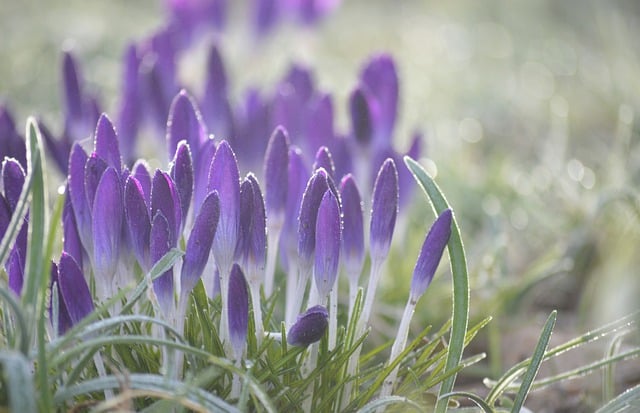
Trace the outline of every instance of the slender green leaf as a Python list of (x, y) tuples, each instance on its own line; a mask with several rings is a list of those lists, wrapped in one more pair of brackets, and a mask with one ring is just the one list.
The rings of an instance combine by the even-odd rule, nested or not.
[(446, 400), (451, 397), (463, 397), (467, 398), (477, 405), (481, 409), (486, 413), (492, 413), (496, 411), (489, 405), (479, 396), (473, 393), (461, 391), (456, 392), (451, 392), (442, 395), (438, 397), (443, 400)]
[(388, 397), (380, 398), (376, 399), (370, 402), (357, 411), (359, 413), (369, 413), (378, 411), (378, 409), (391, 405), (396, 404), (400, 404), (409, 406), (419, 412), (423, 412), (424, 408), (417, 403), (405, 397), (395, 396), (386, 396)]
[(596, 411), (596, 413), (628, 413), (637, 412), (640, 407), (640, 385), (639, 385), (627, 390)]
[[(468, 325), (469, 301), (469, 284), (465, 254), (457, 222), (454, 215), (452, 226), (452, 230), (448, 246), (453, 282), (453, 312), (451, 333), (445, 369), (452, 370), (461, 362), (464, 342)], [(403, 159), (407, 166), (430, 199), (434, 212), (438, 215), (450, 206), (440, 189), (419, 163), (407, 156)], [(450, 393), (455, 385), (456, 374), (442, 382), (439, 395)], [(446, 402), (439, 400), (436, 405), (435, 413), (443, 413), (446, 409)]]
[(546, 352), (553, 329), (554, 328), (557, 316), (557, 310), (552, 311), (545, 324), (533, 354), (531, 361), (523, 378), (522, 383), (514, 400), (511, 412), (514, 413), (519, 413), (530, 390), (532, 384), (538, 372)]
[[(0, 298), (6, 302), (10, 307), (13, 313), (15, 320), (15, 328), (19, 334), (19, 349), (24, 356), (28, 356), (29, 354), (28, 328), (29, 328), (22, 308), (14, 294), (6, 288), (0, 288)], [(2, 315), (7, 316), (7, 313)]]
[(9, 400), (10, 411), (24, 413), (37, 413), (35, 392), (33, 384), (33, 379), (31, 371), (31, 363), (21, 353), (10, 351), (4, 351), (0, 353), (0, 363), (2, 364), (3, 382), (3, 386), (6, 390)]

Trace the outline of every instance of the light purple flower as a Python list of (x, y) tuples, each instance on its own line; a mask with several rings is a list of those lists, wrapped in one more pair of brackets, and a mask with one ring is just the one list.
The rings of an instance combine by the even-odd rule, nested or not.
[(298, 255), (303, 268), (311, 267), (316, 245), (316, 224), (319, 207), (325, 192), (329, 189), (327, 172), (323, 168), (316, 170), (308, 182), (300, 206), (300, 211), (298, 221)]
[(245, 271), (248, 276), (257, 276), (260, 269), (264, 269), (266, 258), (267, 245), (266, 242), (266, 222), (264, 204), (259, 185), (254, 175), (249, 173), (242, 183), (240, 191), (240, 213), (239, 220), (240, 224), (236, 252), (236, 257), (245, 267)]
[(289, 149), (288, 136), (286, 130), (281, 127), (277, 127), (270, 138), (264, 160), (264, 178), (266, 187), (265, 196), (265, 205), (268, 217), (271, 219), (283, 218), (287, 202), (287, 178), (289, 162)]
[(121, 86), (121, 95), (119, 105), (117, 123), (117, 128), (121, 152), (126, 164), (130, 165), (134, 161), (135, 157), (134, 151), (136, 138), (139, 130), (142, 116), (141, 109), (142, 104), (140, 92), (140, 74), (141, 57), (135, 44), (129, 44), (125, 52), (123, 59), (123, 74)]
[(179, 197), (182, 215), (180, 220), (185, 224), (188, 213), (194, 188), (194, 174), (190, 147), (185, 141), (181, 141), (176, 149), (175, 156), (170, 166), (170, 174), (175, 184)]
[(94, 307), (90, 291), (81, 269), (71, 255), (63, 251), (58, 268), (58, 289), (63, 302), (72, 324), (76, 324), (93, 311)]
[(332, 179), (335, 175), (335, 166), (333, 161), (332, 156), (329, 150), (326, 146), (322, 146), (318, 148), (315, 157), (315, 161), (312, 167), (314, 171), (320, 168), (324, 168)]
[(338, 201), (332, 191), (327, 189), (324, 194), (318, 210), (315, 234), (315, 241), (316, 249), (315, 253), (314, 276), (317, 289), (321, 297), (326, 297), (334, 286), (337, 275), (340, 254), (342, 225), (340, 207)]
[(289, 330), (287, 336), (287, 342), (291, 345), (305, 347), (320, 340), (324, 335), (328, 326), (328, 312), (326, 308), (318, 305), (310, 308), (304, 313), (298, 316), (296, 321)]
[(92, 217), (93, 251), (93, 262), (96, 272), (102, 277), (107, 277), (107, 282), (110, 282), (115, 274), (120, 252), (120, 240), (122, 232), (123, 210), (123, 198), (119, 175), (114, 168), (110, 167), (104, 171), (97, 187), (95, 196)]
[(119, 149), (118, 137), (117, 136), (113, 124), (106, 114), (102, 114), (99, 119), (96, 128), (94, 142), (95, 150), (95, 154), (104, 161), (109, 167), (113, 167), (118, 173), (121, 173), (122, 167), (122, 161)]
[(380, 54), (369, 59), (362, 71), (360, 77), (362, 82), (368, 89), (376, 100), (379, 110), (376, 120), (376, 140), (390, 143), (397, 114), (399, 88), (398, 83), (398, 77), (394, 62), (390, 55), (386, 54)]
[(342, 244), (343, 260), (349, 276), (356, 276), (360, 274), (364, 263), (364, 244), (363, 207), (359, 191), (352, 175), (348, 174), (341, 180), (340, 190), (342, 203), (343, 223)]
[(124, 195), (124, 207), (125, 217), (131, 245), (134, 254), (140, 266), (145, 272), (149, 270), (151, 265), (149, 251), (149, 243), (151, 227), (150, 209), (145, 200), (142, 186), (136, 177), (132, 175), (126, 180)]
[(230, 274), (227, 306), (228, 310), (228, 316), (229, 336), (232, 347), (237, 357), (241, 357), (242, 352), (246, 341), (248, 331), (249, 300), (247, 284), (243, 273), (239, 265), (234, 263)]
[(374, 187), (370, 226), (370, 254), (373, 259), (384, 259), (388, 254), (395, 226), (398, 209), (398, 178), (395, 164), (392, 159), (387, 159), (383, 164), (379, 171)]
[(182, 215), (180, 201), (178, 193), (175, 184), (169, 174), (160, 170), (156, 170), (152, 181), (151, 200), (151, 216), (155, 217), (157, 211), (161, 211), (164, 217), (168, 222), (170, 230), (170, 246), (176, 246), (181, 230)]
[[(172, 247), (172, 241), (171, 226), (161, 210), (157, 210), (152, 221), (150, 236), (150, 256), (152, 265), (158, 262)], [(165, 315), (169, 315), (173, 307), (173, 267), (168, 270), (153, 281), (153, 288), (159, 303), (161, 309)]]
[(175, 159), (178, 148), (179, 142), (184, 140), (192, 150), (196, 151), (194, 155), (197, 157), (197, 152), (207, 138), (207, 129), (197, 108), (195, 103), (191, 97), (185, 90), (181, 90), (174, 98), (169, 109), (166, 137), (168, 148), (168, 156)]
[(437, 218), (426, 237), (415, 265), (411, 286), (411, 296), (413, 300), (417, 300), (425, 291), (431, 282), (442, 256), (451, 234), (452, 212), (450, 209), (446, 209)]
[(207, 63), (207, 76), (204, 91), (204, 95), (200, 104), (203, 119), (209, 129), (214, 135), (226, 138), (232, 136), (234, 125), (233, 115), (231, 106), (228, 95), (228, 82), (225, 67), (217, 45), (212, 45), (209, 52)]

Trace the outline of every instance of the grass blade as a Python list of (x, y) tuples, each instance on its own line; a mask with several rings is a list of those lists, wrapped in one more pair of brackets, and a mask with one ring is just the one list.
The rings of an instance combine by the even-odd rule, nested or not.
[(624, 392), (596, 411), (596, 413), (617, 413), (638, 411), (640, 408), (640, 385), (629, 389)]
[[(445, 370), (453, 370), (461, 361), (465, 338), (468, 325), (469, 301), (469, 284), (465, 254), (457, 222), (454, 215), (451, 234), (448, 246), (451, 265), (453, 284), (453, 311), (451, 334), (447, 356)], [(434, 212), (438, 215), (450, 206), (439, 188), (418, 162), (407, 156), (404, 160), (408, 168), (430, 199)], [(441, 396), (452, 391), (456, 377), (455, 373), (442, 383), (439, 394)], [(436, 405), (435, 413), (443, 413), (446, 409), (446, 401), (439, 399)]]
[(9, 398), (9, 403), (10, 411), (14, 412), (29, 413), (37, 413), (36, 401), (31, 371), (31, 365), (27, 359), (20, 353), (11, 351), (5, 351), (0, 353), (0, 361), (2, 367), (4, 387)]
[(467, 398), (473, 402), (481, 409), (486, 413), (493, 413), (495, 410), (488, 404), (479, 396), (473, 393), (461, 391), (453, 392), (444, 394), (439, 397), (441, 399), (446, 400), (451, 397), (463, 397)]
[(548, 346), (549, 342), (557, 317), (557, 310), (552, 311), (545, 324), (535, 349), (528, 368), (525, 374), (521, 385), (515, 398), (511, 411), (513, 413), (519, 413), (528, 394), (542, 362)]
[(369, 413), (379, 411), (380, 408), (394, 404), (401, 404), (405, 405), (410, 406), (419, 412), (424, 411), (423, 407), (411, 400), (405, 397), (395, 396), (387, 396), (387, 397), (375, 399), (357, 411), (357, 413)]

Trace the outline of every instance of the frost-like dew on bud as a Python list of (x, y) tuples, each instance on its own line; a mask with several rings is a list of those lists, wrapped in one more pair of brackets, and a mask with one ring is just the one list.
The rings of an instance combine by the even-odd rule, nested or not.
[(289, 330), (287, 334), (287, 341), (290, 345), (299, 346), (307, 346), (320, 340), (327, 330), (328, 324), (328, 310), (324, 307), (319, 305), (310, 308), (305, 312), (297, 317), (297, 320)]
[(370, 252), (372, 259), (384, 259), (388, 254), (396, 221), (398, 209), (398, 177), (395, 164), (392, 159), (387, 159), (383, 164), (379, 171), (374, 187), (371, 216), (370, 229)]
[(167, 130), (166, 137), (168, 148), (168, 157), (175, 157), (179, 142), (185, 140), (194, 151), (199, 149), (204, 140), (207, 139), (207, 130), (196, 107), (195, 103), (191, 97), (185, 90), (181, 90), (173, 99), (169, 111), (169, 117), (167, 121)]
[(112, 122), (106, 114), (102, 114), (99, 119), (96, 128), (94, 142), (95, 152), (98, 157), (105, 161), (107, 165), (114, 168), (117, 172), (121, 173), (122, 161), (119, 149), (118, 139)]
[(2, 180), (4, 191), (4, 196), (11, 211), (14, 211), (19, 199), (25, 180), (25, 173), (22, 167), (16, 159), (12, 158), (5, 158), (2, 164)]
[(314, 171), (320, 168), (324, 168), (332, 179), (335, 175), (335, 167), (333, 159), (331, 154), (329, 150), (326, 146), (321, 146), (317, 151), (315, 156), (315, 160), (312, 169)]
[(92, 224), (93, 240), (93, 263), (98, 277), (106, 277), (103, 282), (111, 283), (115, 274), (120, 252), (120, 242), (123, 217), (123, 198), (119, 175), (114, 168), (109, 167), (104, 172), (97, 186), (93, 210)]
[(204, 201), (197, 216), (186, 247), (181, 274), (181, 294), (185, 294), (192, 290), (201, 276), (208, 260), (211, 247), (218, 223), (220, 212), (220, 206), (217, 192), (214, 191), (207, 196)]
[(249, 301), (247, 286), (243, 272), (238, 264), (233, 264), (230, 275), (228, 290), (228, 316), (229, 336), (232, 347), (235, 353), (236, 358), (240, 358), (246, 341), (248, 325)]
[(340, 208), (337, 199), (331, 191), (327, 190), (323, 196), (318, 211), (315, 234), (316, 238), (315, 242), (316, 246), (314, 269), (314, 277), (319, 295), (322, 301), (326, 297), (334, 286), (337, 275), (340, 254), (341, 238), (341, 225)]
[(447, 244), (451, 233), (452, 213), (451, 209), (445, 209), (435, 221), (426, 237), (415, 265), (411, 286), (411, 296), (415, 301), (423, 294), (431, 282), (440, 261), (445, 248)]

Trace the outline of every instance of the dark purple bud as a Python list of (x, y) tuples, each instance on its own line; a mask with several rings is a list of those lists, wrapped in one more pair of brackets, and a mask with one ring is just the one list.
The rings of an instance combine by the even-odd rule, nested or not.
[(269, 136), (264, 132), (269, 129), (269, 109), (265, 101), (257, 88), (249, 88), (244, 94), (241, 104), (236, 112), (236, 123), (235, 138), (230, 142), (236, 151), (239, 161), (247, 165), (253, 165), (264, 158), (268, 143)]
[(228, 322), (230, 342), (234, 350), (237, 357), (240, 357), (247, 338), (249, 305), (248, 291), (244, 275), (239, 265), (234, 262), (230, 275), (227, 305), (228, 313)]
[(320, 168), (324, 168), (328, 172), (329, 176), (334, 177), (335, 175), (335, 168), (332, 156), (329, 150), (326, 146), (321, 146), (317, 151), (315, 157), (315, 161), (312, 168), (314, 171)]
[(267, 215), (274, 218), (278, 216), (283, 216), (285, 211), (287, 200), (287, 178), (289, 163), (289, 146), (287, 133), (284, 128), (278, 126), (273, 133), (269, 141), (264, 161), (264, 176), (266, 188), (265, 195), (265, 206), (267, 211)]
[(73, 324), (77, 323), (92, 312), (94, 307), (90, 291), (81, 269), (71, 255), (63, 252), (61, 256), (58, 268), (58, 286), (60, 295), (63, 300), (70, 319)]
[(94, 153), (87, 159), (84, 170), (84, 181), (86, 200), (90, 212), (92, 211), (95, 200), (96, 193), (98, 185), (104, 173), (108, 166), (104, 160)]
[(209, 192), (217, 190), (220, 200), (220, 217), (212, 249), (221, 273), (228, 273), (234, 256), (238, 233), (239, 223), (238, 219), (240, 190), (239, 173), (235, 155), (228, 142), (223, 140), (219, 144), (212, 162), (209, 177)]
[(181, 288), (184, 293), (191, 291), (197, 283), (203, 272), (207, 262), (217, 227), (220, 213), (220, 205), (217, 192), (214, 191), (206, 197), (195, 220), (194, 225), (188, 240), (183, 261), (181, 273)]
[[(81, 81), (78, 74), (77, 65), (73, 56), (69, 51), (65, 51), (63, 55), (63, 83), (64, 101), (68, 125), (72, 130), (83, 123), (84, 118), (83, 113), (84, 100), (81, 90)], [(72, 132), (73, 141), (82, 136)]]
[(373, 259), (384, 259), (388, 254), (397, 216), (398, 208), (398, 178), (395, 164), (392, 159), (387, 159), (383, 164), (379, 171), (374, 187), (370, 227), (370, 254)]
[(11, 209), (9, 205), (4, 196), (0, 195), (0, 233), (2, 236), (0, 239), (3, 238), (8, 228), (11, 219), (12, 213)]
[(134, 254), (144, 272), (150, 270), (149, 244), (151, 226), (151, 222), (149, 214), (149, 208), (145, 201), (142, 187), (140, 183), (134, 176), (130, 176), (126, 181), (124, 195), (124, 209), (126, 222), (129, 234), (130, 243)]
[(203, 144), (200, 150), (197, 159), (197, 163), (194, 159), (194, 192), (193, 197), (194, 217), (198, 213), (200, 206), (205, 198), (209, 193), (208, 189), (209, 181), (209, 176), (211, 164), (216, 151), (216, 145), (214, 139), (207, 139)]
[(139, 78), (141, 59), (134, 43), (128, 45), (123, 58), (123, 74), (121, 90), (121, 99), (119, 106), (117, 125), (118, 134), (120, 139), (120, 146), (124, 160), (128, 164), (133, 161), (134, 156), (135, 140), (137, 136), (141, 120), (140, 78)]
[(298, 254), (303, 267), (310, 267), (312, 264), (313, 256), (316, 246), (316, 224), (319, 207), (325, 192), (329, 189), (327, 172), (323, 168), (316, 170), (308, 182), (300, 206), (300, 212), (298, 220)]
[[(0, 159), (4, 159), (6, 157), (12, 157), (18, 160), (21, 165), (26, 169), (26, 146), (24, 140), (20, 135), (16, 129), (14, 120), (12, 115), (7, 107), (0, 102)], [(41, 126), (40, 122), (37, 123)]]
[(364, 145), (369, 145), (373, 139), (374, 127), (374, 111), (372, 107), (372, 100), (361, 86), (351, 93), (349, 100), (349, 105), (352, 133), (352, 134), (357, 142)]
[(293, 326), (289, 329), (287, 336), (287, 342), (291, 345), (305, 347), (320, 340), (323, 336), (328, 326), (328, 310), (324, 307), (319, 305), (310, 308), (304, 313), (298, 316), (296, 321)]
[(65, 251), (73, 257), (80, 267), (82, 267), (83, 259), (84, 255), (82, 243), (80, 239), (71, 202), (69, 196), (65, 200), (62, 219), (63, 219), (63, 250)]
[(218, 48), (214, 44), (209, 51), (207, 66), (207, 76), (204, 94), (201, 104), (201, 109), (203, 118), (210, 129), (216, 136), (229, 137), (231, 134), (233, 123), (233, 116), (228, 97), (228, 92), (227, 77), (223, 61)]
[(342, 244), (343, 260), (349, 276), (360, 275), (364, 261), (364, 247), (363, 206), (358, 188), (352, 175), (348, 174), (341, 180), (340, 190), (342, 202), (343, 223)]
[[(266, 222), (264, 204), (260, 188), (258, 183), (254, 175), (249, 173), (242, 183), (240, 190), (240, 213), (239, 220), (240, 224), (236, 249), (236, 257), (244, 265), (249, 265), (255, 268), (264, 268), (266, 257)], [(257, 275), (250, 271), (245, 268), (249, 275)]]
[(98, 276), (105, 277), (110, 281), (115, 274), (119, 255), (123, 216), (123, 198), (119, 175), (114, 168), (110, 167), (105, 170), (97, 186), (95, 197), (92, 220), (93, 246), (93, 263)]
[(102, 114), (99, 119), (96, 128), (94, 146), (96, 155), (106, 162), (107, 165), (114, 168), (120, 173), (122, 168), (122, 160), (120, 154), (118, 143), (118, 139), (113, 124), (106, 114)]
[(352, 143), (345, 137), (340, 136), (333, 139), (330, 148), (335, 167), (335, 177), (342, 177), (354, 171), (353, 162), (352, 158), (353, 154)]
[(361, 74), (361, 80), (375, 98), (378, 104), (379, 111), (377, 128), (381, 138), (386, 141), (390, 141), (395, 123), (398, 105), (398, 77), (394, 62), (390, 55), (386, 54), (382, 54), (372, 58), (366, 65)]
[(285, 219), (283, 228), (282, 239), (287, 247), (287, 254), (295, 254), (297, 251), (297, 237), (298, 223), (297, 219), (300, 213), (300, 206), (309, 176), (309, 171), (305, 163), (300, 149), (296, 147), (290, 147), (289, 152), (289, 164), (287, 178), (287, 197)]
[(311, 98), (314, 92), (314, 82), (311, 71), (309, 68), (293, 63), (285, 77), (284, 82), (290, 84), (298, 97), (299, 97), (301, 102), (308, 102)]
[(74, 144), (69, 158), (68, 191), (68, 195), (71, 201), (72, 207), (80, 237), (88, 253), (92, 251), (91, 226), (91, 211), (85, 189), (85, 168), (88, 158), (86, 153), (78, 143)]
[(170, 241), (171, 246), (175, 246), (178, 240), (179, 235), (181, 232), (181, 220), (182, 215), (179, 197), (173, 181), (168, 173), (156, 169), (153, 179), (151, 195), (151, 216), (155, 216), (157, 211), (161, 211), (164, 217), (168, 222), (170, 230)]
[(322, 199), (318, 212), (315, 235), (316, 237), (315, 242), (316, 246), (314, 272), (315, 281), (320, 297), (327, 297), (334, 286), (337, 275), (340, 254), (341, 242), (341, 224), (340, 207), (336, 198), (332, 191), (327, 190)]
[(19, 162), (13, 158), (5, 158), (2, 164), (2, 179), (4, 190), (4, 196), (11, 211), (14, 211), (18, 202), (25, 180), (25, 173)]
[[(58, 267), (56, 263), (52, 262), (51, 265), (50, 275), (51, 277), (51, 287), (56, 286), (58, 292), (57, 296), (58, 300), (58, 327), (57, 334), (63, 334), (74, 325), (70, 317), (60, 290), (58, 278), (59, 278), (59, 271)], [(53, 309), (54, 308), (50, 307), (50, 316), (53, 320)]]
[(133, 166), (131, 176), (136, 178), (141, 188), (146, 202), (149, 207), (151, 200), (151, 193), (152, 181), (148, 164), (143, 159), (139, 159)]
[[(160, 210), (156, 212), (152, 221), (150, 236), (150, 257), (152, 265), (158, 262), (172, 247), (172, 241), (171, 227), (168, 221)], [(153, 281), (153, 288), (161, 308), (165, 315), (169, 314), (173, 306), (173, 269), (171, 268)]]
[(7, 261), (5, 265), (5, 270), (8, 276), (8, 283), (9, 287), (16, 295), (20, 296), (23, 285), (24, 279), (24, 262), (22, 262), (22, 255), (17, 248), (13, 248), (10, 253)]
[(426, 237), (422, 247), (414, 269), (411, 287), (411, 296), (413, 300), (417, 300), (425, 291), (431, 282), (442, 256), (449, 239), (451, 233), (452, 213), (451, 209), (446, 209), (437, 218)]
[(185, 90), (181, 90), (179, 94), (175, 96), (170, 106), (167, 124), (167, 131), (166, 135), (169, 157), (175, 157), (179, 142), (185, 140), (194, 151), (198, 151), (205, 139), (207, 139), (207, 130), (196, 107), (195, 103), (191, 97)]
[(171, 164), (170, 174), (174, 181), (178, 193), (182, 213), (181, 220), (184, 224), (186, 220), (194, 188), (194, 174), (190, 148), (188, 144), (184, 141), (181, 141), (178, 145), (174, 159)]

